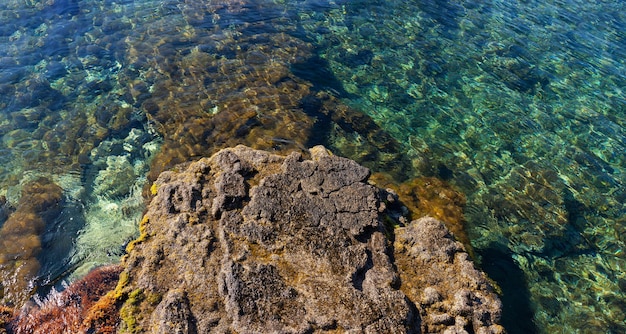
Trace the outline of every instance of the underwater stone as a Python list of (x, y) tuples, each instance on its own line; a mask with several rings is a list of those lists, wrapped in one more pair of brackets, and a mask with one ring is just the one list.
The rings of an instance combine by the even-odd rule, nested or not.
[(0, 230), (0, 290), (0, 304), (11, 305), (23, 305), (30, 297), (34, 289), (32, 281), (36, 278), (40, 265), (36, 257), (41, 252), (41, 244), (40, 235), (44, 230), (47, 224), (51, 223), (58, 215), (61, 209), (61, 202), (63, 198), (63, 192), (61, 188), (47, 178), (41, 177), (26, 184), (22, 190), (22, 195), (16, 206), (15, 212), (10, 215)]
[(94, 187), (93, 194), (96, 196), (104, 196), (108, 198), (115, 198), (125, 196), (130, 193), (131, 188), (134, 184), (136, 177), (134, 169), (127, 156), (109, 156), (106, 160), (107, 168), (99, 172), (94, 182)]
[(0, 71), (0, 84), (14, 84), (21, 80), (23, 77), (27, 75), (27, 71), (23, 68), (8, 68), (6, 69), (2, 69), (2, 71)]
[(68, 72), (65, 66), (62, 62), (56, 61), (52, 61), (46, 65), (46, 71), (45, 75), (47, 80), (52, 81), (53, 81), (62, 77), (66, 75)]

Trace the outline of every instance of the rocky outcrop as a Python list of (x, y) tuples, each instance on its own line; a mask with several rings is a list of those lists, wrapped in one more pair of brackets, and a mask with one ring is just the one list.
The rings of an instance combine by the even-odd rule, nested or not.
[(447, 332), (501, 333), (504, 329), (498, 325), (501, 304), (483, 274), (475, 270), (462, 247), (439, 221), (427, 218), (399, 227), (399, 203), (394, 193), (380, 189), (368, 183), (369, 170), (348, 159), (334, 156), (320, 146), (310, 150), (312, 160), (307, 160), (298, 152), (285, 157), (239, 146), (161, 174), (151, 189), (155, 195), (140, 226), (141, 236), (129, 246), (116, 292), (122, 320), (121, 331), (160, 333), (310, 333), (314, 332), (393, 333)]
[(460, 242), (456, 241), (444, 224), (433, 218), (425, 217), (412, 222), (409, 226), (395, 229), (394, 256), (402, 284), (400, 289), (406, 293), (407, 297), (418, 305), (422, 319), (423, 333), (466, 333), (470, 327), (477, 333), (490, 333), (502, 331), (500, 327), (490, 325), (497, 323), (501, 310), (501, 303), (493, 294), (484, 274), (476, 270)]

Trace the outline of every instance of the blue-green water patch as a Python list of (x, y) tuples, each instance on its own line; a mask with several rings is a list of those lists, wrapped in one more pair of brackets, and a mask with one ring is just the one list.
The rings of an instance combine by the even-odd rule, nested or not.
[[(625, 331), (625, 315), (616, 302), (624, 299), (624, 291), (617, 283), (623, 279), (624, 257), (626, 143), (624, 86), (626, 82), (624, 2), (499, 2), (446, 1), (386, 2), (369, 1), (366, 6), (362, 3), (345, 3), (320, 15), (302, 13), (303, 25), (317, 42), (321, 54), (351, 97), (345, 102), (367, 114), (404, 145), (419, 173), (446, 178), (464, 190), (468, 198), (466, 216), (472, 244), (483, 257), (485, 270), (494, 269), (488, 250), (497, 250), (524, 273), (529, 298), (502, 297), (507, 302), (525, 302), (538, 331), (542, 332), (586, 330), (601, 332)], [(596, 300), (613, 300), (610, 312), (601, 312)], [(510, 331), (529, 332), (514, 326)]]

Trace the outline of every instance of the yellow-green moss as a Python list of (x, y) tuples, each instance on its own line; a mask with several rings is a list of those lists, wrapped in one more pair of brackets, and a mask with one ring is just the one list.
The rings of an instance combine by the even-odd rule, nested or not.
[(147, 233), (146, 228), (149, 221), (149, 219), (147, 215), (144, 215), (144, 216), (140, 222), (139, 224), (139, 228), (140, 234), (139, 239), (143, 240), (147, 237)]
[(124, 271), (120, 274), (119, 278), (118, 283), (114, 291), (115, 292), (114, 299), (118, 299), (122, 298), (124, 293), (124, 289), (127, 285), (130, 279), (128, 272)]
[(134, 249), (135, 245), (147, 240), (148, 236), (148, 234), (146, 230), (146, 226), (149, 221), (149, 219), (146, 214), (144, 216), (139, 224), (139, 230), (140, 234), (138, 238), (132, 241), (127, 245), (126, 249), (126, 253), (129, 253)]
[(156, 182), (155, 183), (154, 182), (150, 188), (150, 192), (154, 197), (157, 194), (158, 190), (158, 186)]
[(149, 293), (147, 293), (147, 295), (145, 299), (150, 305), (155, 306), (159, 304), (162, 299), (162, 297), (160, 294), (151, 292)]
[(122, 306), (120, 310), (120, 317), (123, 324), (122, 331), (130, 333), (137, 333), (141, 330), (137, 327), (139, 318), (141, 314), (139, 306), (140, 304), (145, 298), (144, 294), (142, 289), (137, 289), (128, 294), (127, 299)]

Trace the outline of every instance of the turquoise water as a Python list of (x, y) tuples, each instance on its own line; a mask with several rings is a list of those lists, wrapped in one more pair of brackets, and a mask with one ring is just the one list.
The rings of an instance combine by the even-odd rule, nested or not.
[(626, 221), (626, 3), (619, 1), (356, 1), (252, 1), (8, 0), (0, 5), (0, 192), (7, 201), (0, 218), (14, 212), (24, 185), (38, 177), (46, 176), (64, 189), (62, 209), (43, 231), (34, 286), (42, 291), (61, 280), (81, 275), (96, 265), (118, 261), (126, 242), (134, 237), (143, 208), (142, 191), (154, 173), (180, 162), (238, 143), (281, 151), (320, 143), (377, 171), (391, 173), (399, 182), (417, 176), (437, 176), (459, 188), (466, 195), (466, 230), (481, 266), (502, 287), (505, 324), (510, 333), (626, 333), (626, 255), (624, 251)]

